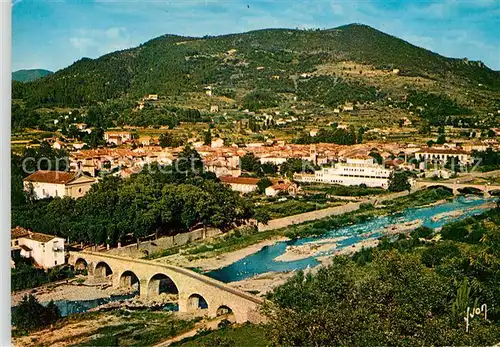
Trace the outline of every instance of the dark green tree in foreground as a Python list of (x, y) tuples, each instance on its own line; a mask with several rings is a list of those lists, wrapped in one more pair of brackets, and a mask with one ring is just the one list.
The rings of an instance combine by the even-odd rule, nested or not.
[(20, 303), (12, 313), (12, 323), (18, 329), (22, 331), (34, 331), (54, 323), (61, 318), (60, 312), (57, 306), (52, 301), (45, 307), (39, 303), (37, 299), (32, 295), (27, 296), (25, 295)]
[(411, 187), (411, 186), (408, 179), (409, 178), (407, 173), (405, 172), (392, 172), (389, 178), (389, 188), (388, 186), (389, 191), (394, 192), (399, 192), (407, 190), (410, 191)]

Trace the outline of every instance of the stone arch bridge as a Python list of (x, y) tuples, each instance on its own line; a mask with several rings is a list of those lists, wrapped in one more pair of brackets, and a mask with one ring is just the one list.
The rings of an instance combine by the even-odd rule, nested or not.
[(247, 321), (258, 322), (262, 320), (258, 307), (263, 303), (263, 299), (231, 287), (224, 283), (187, 269), (157, 262), (92, 252), (70, 252), (69, 264), (81, 269), (86, 268), (90, 276), (103, 279), (111, 277), (114, 288), (124, 288), (139, 285), (139, 297), (150, 298), (164, 292), (178, 295), (179, 312), (193, 312), (214, 317), (232, 312), (237, 323), (242, 323)]
[(500, 191), (500, 185), (490, 184), (480, 184), (452, 182), (428, 181), (417, 181), (415, 185), (415, 189), (424, 189), (434, 187), (443, 187), (452, 190), (453, 194), (460, 194), (461, 190), (466, 189), (472, 189), (483, 192), (485, 196), (490, 196), (493, 192), (496, 196)]

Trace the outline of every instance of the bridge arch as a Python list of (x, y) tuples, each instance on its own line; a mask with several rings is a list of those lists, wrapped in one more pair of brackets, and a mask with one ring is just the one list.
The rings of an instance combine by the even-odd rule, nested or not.
[(128, 270), (123, 272), (120, 276), (119, 281), (119, 287), (122, 288), (131, 288), (135, 290), (133, 291), (137, 291), (140, 292), (140, 281), (139, 277), (132, 271)]
[(156, 273), (149, 279), (148, 284), (148, 296), (151, 297), (164, 293), (170, 294), (174, 294), (179, 295), (179, 289), (175, 282), (167, 275), (164, 273)]
[(199, 310), (204, 310), (209, 308), (208, 302), (206, 300), (202, 295), (195, 293), (189, 296), (187, 301), (188, 309), (189, 312)]
[(87, 270), (88, 266), (88, 264), (86, 260), (82, 258), (78, 258), (75, 262), (75, 263), (74, 267), (75, 271), (83, 271)]
[(480, 195), (484, 194), (484, 190), (480, 188), (471, 186), (464, 186), (466, 187), (461, 187), (456, 190), (461, 194), (469, 194)]
[(109, 264), (103, 261), (99, 261), (95, 266), (94, 271), (94, 277), (103, 279), (107, 277), (108, 276), (113, 274), (113, 271)]
[(491, 189), (493, 190), (489, 190), (488, 193), (492, 196), (500, 196), (500, 189)]
[(217, 317), (222, 316), (226, 316), (229, 321), (235, 321), (236, 319), (236, 315), (230, 307), (225, 305), (222, 305), (218, 307), (216, 311), (216, 315)]
[(449, 187), (449, 186), (437, 184), (433, 184), (426, 187), (427, 190), (436, 189), (441, 189), (451, 192), (449, 193), (453, 193), (453, 188)]

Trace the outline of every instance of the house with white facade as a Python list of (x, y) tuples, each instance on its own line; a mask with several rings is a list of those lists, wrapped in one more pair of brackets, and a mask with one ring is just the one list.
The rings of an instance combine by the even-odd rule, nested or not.
[(127, 131), (106, 131), (104, 134), (104, 138), (107, 143), (113, 143), (117, 145), (119, 145), (124, 142), (131, 141), (132, 139), (132, 133)]
[(450, 159), (458, 159), (459, 162), (463, 164), (472, 163), (472, 157), (471, 152), (462, 149), (444, 148), (434, 148), (430, 147), (428, 148), (424, 148), (419, 151), (415, 152), (415, 156), (417, 160), (424, 161), (430, 161), (438, 163), (444, 164)]
[(97, 182), (96, 179), (85, 175), (74, 172), (57, 171), (39, 170), (25, 178), (23, 183), (25, 191), (31, 191), (32, 190), (36, 199), (42, 199), (52, 197), (63, 197), (68, 196), (74, 198), (78, 198), (84, 196), (90, 189), (93, 184)]
[(211, 144), (211, 148), (220, 148), (224, 146), (224, 140), (221, 138), (214, 138), (216, 139), (212, 139)]
[(219, 178), (221, 182), (230, 186), (232, 190), (237, 191), (244, 194), (252, 192), (259, 190), (257, 184), (259, 182), (259, 178), (245, 177), (236, 177), (224, 176)]
[(392, 171), (386, 168), (382, 165), (377, 164), (374, 159), (370, 157), (364, 158), (349, 158), (344, 162), (337, 163), (333, 166), (318, 170), (313, 174), (294, 174), (294, 180), (299, 182), (314, 183), (326, 183), (350, 186), (364, 184), (369, 187), (381, 187), (387, 190), (389, 183), (389, 177)]
[(64, 245), (65, 239), (51, 235), (33, 232), (29, 230), (19, 227), (17, 227), (11, 230), (11, 257), (15, 259), (16, 257), (32, 258), (38, 266), (45, 268), (45, 269), (64, 264), (65, 262), (65, 258)]

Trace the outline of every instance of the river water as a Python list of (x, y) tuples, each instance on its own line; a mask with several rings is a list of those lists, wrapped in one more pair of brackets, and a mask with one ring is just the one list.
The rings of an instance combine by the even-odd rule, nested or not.
[[(438, 228), (450, 222), (462, 219), (482, 212), (486, 209), (483, 205), (494, 200), (475, 196), (459, 196), (452, 201), (435, 206), (408, 209), (394, 215), (378, 217), (362, 223), (343, 227), (332, 230), (320, 236), (303, 238), (294, 240), (278, 242), (225, 267), (205, 273), (208, 276), (226, 283), (243, 280), (253, 276), (269, 272), (285, 272), (313, 267), (319, 264), (317, 257), (327, 255), (333, 252), (324, 252), (304, 259), (293, 261), (276, 261), (275, 258), (285, 253), (287, 246), (298, 246), (333, 238), (346, 237), (342, 240), (337, 242), (336, 250), (348, 247), (360, 241), (379, 238), (383, 235), (384, 228), (403, 223), (421, 220), (424, 226), (432, 228)], [(448, 217), (441, 218), (445, 213), (450, 213)], [(366, 236), (367, 232), (371, 234)]]
[[(474, 196), (459, 196), (450, 202), (430, 207), (408, 209), (402, 212), (389, 216), (383, 216), (361, 223), (334, 229), (320, 236), (279, 242), (263, 248), (259, 251), (225, 267), (204, 274), (208, 276), (227, 283), (246, 279), (253, 276), (269, 272), (285, 272), (313, 267), (319, 264), (317, 257), (327, 255), (332, 252), (326, 252), (300, 260), (292, 261), (276, 261), (275, 258), (285, 253), (287, 246), (297, 246), (328, 239), (345, 237), (337, 243), (336, 250), (350, 246), (361, 241), (378, 238), (383, 235), (383, 229), (389, 226), (417, 220), (421, 220), (424, 226), (438, 228), (452, 220), (459, 220), (485, 211), (484, 204), (494, 199), (486, 199)], [(61, 312), (62, 316), (83, 312), (112, 301), (126, 300), (133, 297), (138, 293), (91, 300), (71, 301), (67, 300), (55, 301)], [(451, 211), (454, 215), (443, 218), (432, 218)], [(165, 306), (165, 310), (177, 310), (179, 307)], [(457, 211), (458, 216), (452, 211)], [(367, 232), (371, 235), (366, 236)]]

